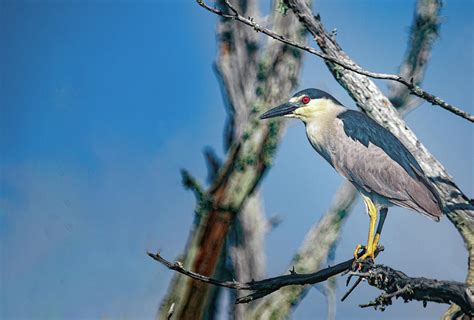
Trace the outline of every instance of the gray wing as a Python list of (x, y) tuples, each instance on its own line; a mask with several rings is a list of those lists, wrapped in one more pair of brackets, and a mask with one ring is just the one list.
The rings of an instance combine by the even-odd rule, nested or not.
[(394, 204), (411, 209), (427, 215), (437, 221), (442, 214), (441, 202), (437, 192), (414, 157), (402, 143), (389, 131), (361, 112), (348, 109), (337, 116), (343, 122), (343, 130), (345, 135), (351, 139), (343, 139), (350, 142), (344, 146), (345, 150), (342, 150), (346, 169), (342, 169), (344, 175), (352, 182), (369, 193), (374, 193), (385, 198)]

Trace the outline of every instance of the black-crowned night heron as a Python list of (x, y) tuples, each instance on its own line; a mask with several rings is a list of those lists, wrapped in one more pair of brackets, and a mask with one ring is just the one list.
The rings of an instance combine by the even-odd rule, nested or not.
[[(389, 206), (395, 205), (419, 212), (439, 222), (443, 212), (439, 195), (413, 156), (401, 142), (389, 131), (364, 114), (358, 111), (347, 109), (332, 96), (326, 92), (316, 89), (306, 89), (297, 93), (287, 102), (264, 113), (260, 118), (263, 119), (281, 116), (300, 119), (304, 122), (308, 139), (315, 150), (323, 157), (345, 178), (351, 182), (362, 195), (370, 218), (368, 238), (365, 254), (359, 257), (360, 244), (355, 248), (354, 255), (356, 259), (363, 260), (369, 257), (373, 259)], [(378, 211), (381, 212), (376, 232), (375, 227)]]

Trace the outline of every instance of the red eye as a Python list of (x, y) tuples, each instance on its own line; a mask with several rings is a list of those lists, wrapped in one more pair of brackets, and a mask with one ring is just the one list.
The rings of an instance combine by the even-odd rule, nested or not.
[(304, 103), (302, 104), (308, 104), (310, 101), (311, 100), (309, 96), (304, 96), (301, 101)]

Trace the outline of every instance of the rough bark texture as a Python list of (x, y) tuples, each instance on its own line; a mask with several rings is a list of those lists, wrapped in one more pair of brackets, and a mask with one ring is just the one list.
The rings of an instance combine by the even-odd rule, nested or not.
[[(204, 275), (213, 275), (219, 266), (226, 238), (236, 216), (242, 209), (245, 203), (255, 190), (263, 175), (270, 164), (282, 131), (281, 121), (259, 122), (256, 117), (262, 109), (280, 102), (281, 96), (288, 96), (295, 88), (299, 75), (301, 60), (300, 52), (288, 46), (269, 39), (261, 50), (253, 46), (254, 42), (249, 40), (243, 45), (235, 46), (224, 41), (220, 43), (220, 59), (233, 58), (233, 50), (256, 50), (257, 59), (253, 69), (251, 64), (241, 80), (253, 82), (254, 98), (244, 103), (248, 111), (247, 115), (240, 116), (246, 120), (245, 126), (230, 125), (232, 134), (227, 135), (229, 143), (227, 157), (209, 189), (205, 191), (201, 201), (197, 204), (195, 224), (190, 233), (184, 255), (181, 260), (186, 267)], [(161, 305), (159, 317), (165, 319), (172, 304), (174, 303), (174, 318), (179, 319), (196, 319), (206, 317), (212, 318), (212, 314), (206, 313), (214, 295), (206, 284), (177, 275), (172, 280), (168, 293)], [(290, 37), (304, 41), (304, 31), (293, 15), (282, 16), (277, 13), (272, 15), (270, 22), (275, 30)], [(241, 10), (247, 10), (248, 1), (241, 1), (235, 6)], [(229, 107), (237, 111), (238, 101), (230, 101)], [(237, 37), (235, 32), (227, 32), (228, 37)], [(237, 98), (241, 93), (236, 92), (231, 95)], [(248, 91), (243, 95), (253, 96)], [(224, 84), (228, 81), (223, 77)], [(230, 56), (226, 57), (227, 52)]]
[[(217, 26), (217, 32), (218, 52), (215, 67), (220, 82), (223, 99), (227, 110), (227, 121), (224, 134), (224, 145), (226, 149), (241, 138), (248, 123), (252, 104), (256, 98), (257, 66), (258, 68), (259, 38), (257, 32), (233, 21), (228, 19), (219, 19)], [(259, 278), (263, 276), (265, 267), (264, 262), (265, 254), (264, 250), (265, 230), (267, 224), (263, 211), (263, 206), (260, 194), (256, 192), (248, 198), (241, 211), (236, 217), (227, 237), (225, 251), (225, 262), (221, 265), (223, 274), (227, 274), (229, 278)], [(250, 16), (258, 16), (255, 0), (239, 1), (236, 7)], [(233, 319), (244, 319), (246, 311), (250, 306), (232, 304), (229, 311)], [(221, 2), (221, 7), (225, 8), (225, 3)], [(233, 295), (239, 293), (234, 291)]]
[[(456, 185), (443, 166), (434, 158), (401, 118), (390, 101), (370, 79), (365, 76), (349, 71), (332, 63), (326, 62), (327, 66), (337, 80), (346, 90), (356, 102), (359, 107), (366, 113), (393, 133), (400, 139), (416, 158), (427, 175), (432, 179), (442, 198), (446, 215), (460, 233), (466, 245), (469, 254), (468, 269), (466, 280), (468, 284), (474, 284), (474, 206)], [(346, 54), (335, 40), (325, 30), (320, 20), (314, 17), (308, 5), (303, 0), (284, 0), (313, 36), (323, 52), (332, 56), (336, 56), (347, 64), (356, 66), (355, 62)]]
[[(219, 19), (217, 26), (217, 32), (218, 52), (215, 67), (220, 81), (223, 98), (227, 111), (228, 116), (224, 136), (224, 145), (226, 150), (236, 141), (240, 139), (247, 125), (251, 111), (250, 105), (256, 100), (256, 89), (258, 63), (260, 48), (258, 33), (253, 30), (235, 22), (229, 19)], [(258, 11), (254, 0), (237, 1), (234, 7), (246, 15), (258, 17)], [(224, 1), (220, 1), (220, 6), (226, 13), (229, 9), (225, 5)]]

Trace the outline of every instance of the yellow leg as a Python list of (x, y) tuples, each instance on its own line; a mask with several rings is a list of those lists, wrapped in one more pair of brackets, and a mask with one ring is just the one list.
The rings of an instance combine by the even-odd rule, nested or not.
[(377, 209), (372, 201), (367, 197), (363, 196), (365, 204), (366, 204), (368, 213), (370, 220), (369, 226), (368, 239), (366, 248), (366, 252), (360, 257), (359, 256), (358, 260), (363, 260), (369, 257), (375, 260), (374, 253), (377, 245), (373, 243), (378, 243), (380, 237), (380, 233), (374, 238), (375, 227), (377, 218)]

